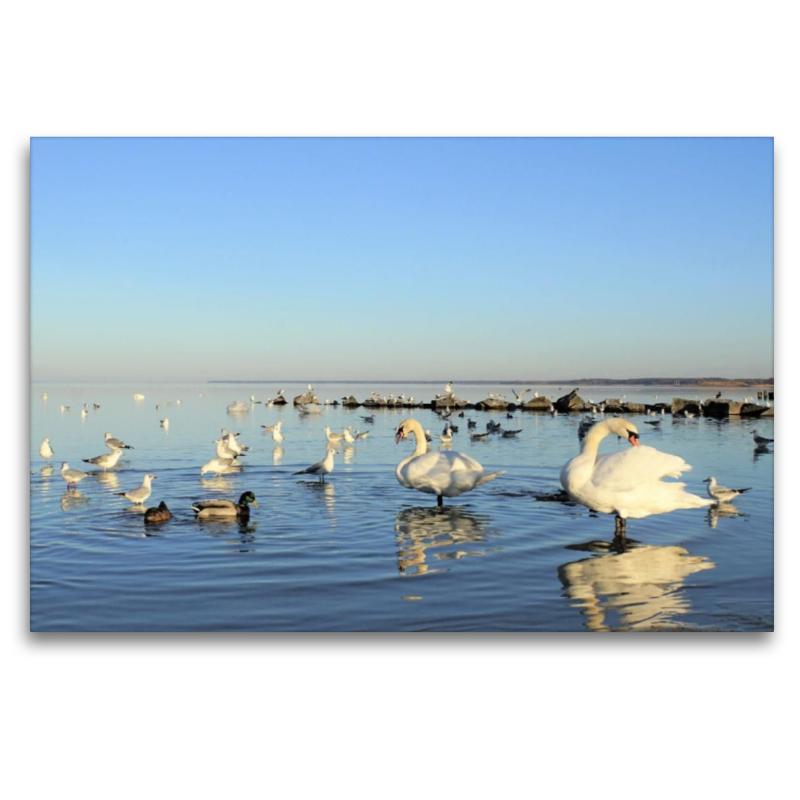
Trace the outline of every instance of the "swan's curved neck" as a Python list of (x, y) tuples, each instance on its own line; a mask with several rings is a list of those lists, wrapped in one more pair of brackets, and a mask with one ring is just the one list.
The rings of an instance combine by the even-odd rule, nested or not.
[(413, 455), (416, 456), (427, 454), (427, 442), (424, 431), (420, 423), (415, 420), (409, 420), (406, 424), (406, 426), (415, 437), (416, 445), (415, 450)]
[(604, 421), (592, 427), (584, 440), (583, 446), (581, 452), (581, 456), (588, 456), (595, 460), (596, 458), (600, 443), (611, 432)]

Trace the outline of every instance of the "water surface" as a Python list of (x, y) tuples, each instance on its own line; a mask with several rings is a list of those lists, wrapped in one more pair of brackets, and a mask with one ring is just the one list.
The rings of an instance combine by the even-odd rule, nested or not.
[[(226, 413), (231, 400), (272, 397), (279, 384), (201, 384), (171, 385), (33, 385), (31, 415), (31, 630), (201, 631), (210, 630), (353, 631), (438, 630), (451, 631), (770, 630), (773, 622), (773, 452), (754, 452), (751, 430), (773, 439), (773, 421), (663, 420), (659, 428), (644, 424), (645, 416), (634, 416), (644, 443), (684, 457), (695, 469), (684, 477), (691, 491), (704, 494), (702, 479), (712, 474), (729, 487), (753, 487), (730, 508), (683, 511), (628, 522), (628, 536), (637, 543), (626, 553), (612, 551), (613, 519), (570, 504), (540, 499), (558, 491), (560, 466), (579, 451), (578, 417), (467, 411), (483, 431), (489, 418), (522, 432), (516, 438), (470, 443), (465, 416), (452, 445), (506, 475), (437, 509), (434, 497), (401, 488), (394, 475), (395, 464), (414, 449), (410, 441), (395, 445), (394, 429), (409, 414), (437, 434), (443, 425), (432, 411), (380, 409), (371, 425), (361, 419), (369, 410), (326, 407), (319, 416), (300, 417), (294, 408), (254, 405), (242, 415)], [(197, 499), (238, 496), (251, 489), (260, 502), (248, 524), (196, 522), (190, 506)], [(240, 433), (240, 442), (251, 447), (240, 470), (218, 478), (198, 474), (222, 428)], [(292, 474), (325, 456), (325, 427), (370, 430), (369, 439), (339, 449), (334, 470), (325, 483)], [(119, 492), (137, 487), (146, 471), (158, 476), (148, 506), (165, 499), (175, 517), (152, 531)], [(372, 389), (430, 400), (439, 385), (315, 385), (320, 400), (352, 394), (363, 400)], [(103, 435), (106, 431), (134, 446), (114, 470), (104, 474), (80, 460), (104, 453)], [(672, 399), (660, 387), (623, 387), (583, 389), (585, 398), (621, 397), (641, 403)], [(474, 403), (495, 390), (512, 399), (511, 387), (456, 384), (457, 395)], [(62, 461), (92, 474), (70, 493), (58, 472)], [(261, 426), (281, 420), (286, 439), (279, 448)], [(51, 469), (43, 465), (37, 449), (46, 435), (55, 451)], [(717, 390), (675, 389), (678, 396), (705, 399)], [(555, 397), (572, 387), (533, 387)], [(629, 446), (608, 437), (600, 452)], [(286, 397), (302, 393), (306, 385), (286, 385)], [(79, 412), (85, 402), (100, 404), (82, 419)], [(724, 393), (737, 399), (753, 389)], [(166, 417), (171, 423), (167, 432), (158, 423)]]

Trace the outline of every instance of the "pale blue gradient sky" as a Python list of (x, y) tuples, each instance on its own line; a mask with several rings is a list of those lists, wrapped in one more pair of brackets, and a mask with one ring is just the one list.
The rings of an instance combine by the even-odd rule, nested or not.
[(773, 371), (773, 140), (755, 139), (38, 139), (31, 146), (32, 373), (34, 380), (153, 380), (540, 379), (659, 376), (771, 376)]

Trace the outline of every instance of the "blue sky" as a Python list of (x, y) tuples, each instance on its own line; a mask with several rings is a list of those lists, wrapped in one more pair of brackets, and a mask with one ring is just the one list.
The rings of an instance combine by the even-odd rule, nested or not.
[(773, 139), (32, 139), (31, 152), (31, 209), (32, 375), (34, 380), (152, 380), (543, 379), (656, 376), (767, 376), (773, 373)]

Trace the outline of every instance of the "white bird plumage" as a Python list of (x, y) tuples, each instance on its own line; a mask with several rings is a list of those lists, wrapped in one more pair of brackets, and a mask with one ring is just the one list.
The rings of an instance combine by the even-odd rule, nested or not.
[[(638, 430), (634, 424), (622, 418), (613, 418), (595, 424), (586, 435), (580, 454), (566, 463), (561, 471), (561, 485), (572, 499), (596, 512), (616, 515), (618, 519), (618, 532), (624, 535), (625, 519), (635, 519), (682, 509), (708, 507), (711, 501), (685, 491), (685, 483), (669, 483), (662, 480), (667, 477), (677, 478), (684, 472), (691, 470), (691, 466), (678, 456), (667, 454), (647, 446), (638, 446)], [(600, 441), (611, 434), (626, 438), (634, 447), (611, 454), (597, 457)]]
[(400, 424), (396, 433), (397, 442), (410, 435), (414, 435), (416, 446), (414, 452), (409, 456), (401, 460), (396, 469), (397, 480), (402, 486), (426, 493), (437, 495), (437, 505), (442, 505), (442, 497), (451, 498), (472, 490), (481, 485), (494, 479), (506, 471), (488, 473), (479, 462), (466, 454), (448, 451), (427, 452), (426, 437), (421, 425), (416, 420), (409, 418)]
[(115, 494), (124, 497), (136, 505), (142, 505), (150, 496), (152, 491), (151, 482), (156, 479), (156, 476), (148, 473), (144, 476), (142, 485), (134, 489), (127, 492), (120, 492)]

